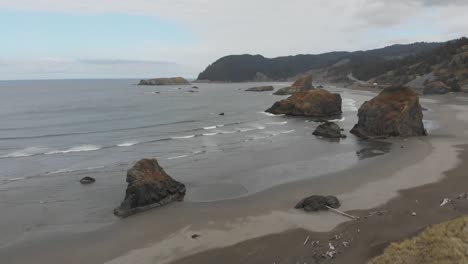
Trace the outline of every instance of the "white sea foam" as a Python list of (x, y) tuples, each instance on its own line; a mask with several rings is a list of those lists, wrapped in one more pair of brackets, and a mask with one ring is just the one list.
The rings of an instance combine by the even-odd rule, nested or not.
[(345, 121), (345, 119), (347, 118), (343, 117), (339, 119), (328, 120), (330, 121), (328, 122), (341, 122)]
[(48, 155), (57, 154), (63, 154), (77, 152), (82, 152), (95, 151), (101, 149), (101, 147), (94, 145), (86, 144), (88, 145), (83, 145), (77, 146), (64, 150), (55, 150), (44, 153), (44, 154)]
[(295, 131), (293, 128), (292, 130), (282, 131), (279, 132), (283, 134), (288, 134), (294, 132)]
[(169, 160), (178, 159), (183, 158), (189, 156), (187, 155), (182, 155), (173, 157), (166, 158)]
[(11, 178), (4, 180), (8, 182), (13, 182), (27, 179), (23, 177), (18, 177), (16, 178)]
[(204, 127), (203, 129), (207, 130), (211, 130), (217, 128), (217, 126), (210, 126), (208, 127)]
[(219, 134), (215, 132), (216, 133), (207, 133), (201, 134), (204, 136), (211, 136)]
[(0, 158), (7, 158), (22, 157), (26, 157), (35, 155), (42, 154), (45, 149), (44, 148), (36, 147), (29, 147), (22, 150), (20, 150), (4, 155), (0, 156)]
[(358, 111), (358, 108), (356, 106), (356, 101), (352, 99), (348, 98), (344, 98), (342, 104), (343, 105), (342, 107), (343, 111), (348, 112), (354, 112)]
[(220, 131), (222, 130), (218, 131), (218, 133), (226, 134), (230, 134), (238, 132), (236, 131)]
[(277, 116), (275, 117), (286, 116), (284, 114), (280, 114), (276, 115), (271, 113), (265, 112), (260, 112), (258, 113), (264, 114), (268, 116)]
[(171, 139), (188, 139), (193, 138), (196, 136), (194, 135), (190, 135), (186, 136), (183, 136), (171, 137)]
[(284, 122), (273, 122), (265, 123), (268, 125), (283, 125), (289, 123), (286, 121), (282, 121)]
[(238, 131), (241, 132), (246, 132), (254, 130), (253, 128), (239, 128)]
[(135, 145), (139, 143), (138, 141), (128, 141), (130, 142), (126, 142), (116, 145), (119, 147), (127, 147)]

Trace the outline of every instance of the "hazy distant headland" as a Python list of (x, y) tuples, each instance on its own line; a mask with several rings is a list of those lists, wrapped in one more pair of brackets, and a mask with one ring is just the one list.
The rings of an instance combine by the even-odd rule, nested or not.
[(358, 83), (362, 85), (388, 87), (386, 86), (403, 85), (418, 89), (425, 93), (445, 93), (451, 91), (468, 91), (468, 38), (439, 43), (418, 42), (404, 45), (394, 45), (379, 49), (350, 52), (338, 51), (315, 55), (300, 55), (271, 58), (266, 58), (260, 55), (232, 55), (223, 57), (211, 64), (198, 76), (198, 80), (222, 82), (273, 81), (291, 81), (306, 73), (312, 73), (316, 81), (333, 83)]

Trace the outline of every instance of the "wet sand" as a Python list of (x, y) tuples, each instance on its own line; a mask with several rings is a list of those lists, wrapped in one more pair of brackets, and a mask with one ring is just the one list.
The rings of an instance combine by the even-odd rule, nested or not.
[[(442, 179), (445, 173), (458, 165), (456, 146), (466, 139), (467, 124), (456, 120), (455, 112), (468, 112), (465, 108), (460, 109), (447, 105), (441, 105), (430, 99), (424, 105), (432, 110), (425, 114), (438, 121), (438, 127), (430, 137), (388, 140), (393, 146), (391, 153), (364, 160), (352, 168), (336, 173), (324, 175), (319, 178), (284, 184), (250, 196), (217, 202), (195, 203), (187, 202), (174, 204), (125, 219), (91, 232), (68, 232), (21, 243), (0, 249), (0, 260), (6, 259), (10, 263), (168, 263), (178, 260), (182, 263), (216, 263), (220, 261), (231, 263), (295, 263), (294, 257), (310, 258), (313, 251), (302, 256), (298, 250), (306, 251), (302, 243), (307, 235), (323, 241), (341, 228), (360, 223), (364, 225), (388, 217), (389, 225), (395, 221), (391, 216), (405, 216), (409, 213), (396, 209), (380, 218), (376, 216), (362, 221), (349, 223), (347, 218), (328, 212), (309, 214), (292, 209), (297, 201), (310, 194), (335, 194), (343, 201), (342, 210), (365, 216), (367, 210), (385, 203), (398, 195), (399, 190), (432, 183)], [(417, 217), (409, 216), (410, 221), (419, 219), (427, 210), (418, 210)], [(369, 231), (369, 236), (378, 235), (378, 225), (382, 222), (376, 222), (374, 232)], [(400, 229), (413, 233), (417, 231), (405, 226)], [(415, 225), (420, 229), (426, 223), (418, 221)], [(406, 199), (401, 205), (411, 206)], [(196, 239), (192, 238), (193, 234), (201, 235)], [(350, 248), (360, 245), (353, 242)], [(442, 198), (435, 195), (436, 202)]]

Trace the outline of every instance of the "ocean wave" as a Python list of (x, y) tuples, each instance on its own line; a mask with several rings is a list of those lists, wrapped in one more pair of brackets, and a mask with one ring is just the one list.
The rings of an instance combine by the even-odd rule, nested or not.
[(171, 139), (188, 139), (193, 138), (197, 135), (189, 135), (187, 136), (183, 136), (171, 137)]
[(280, 131), (280, 133), (284, 134), (288, 134), (293, 132), (296, 130), (294, 129), (290, 130), (284, 131)]
[(358, 111), (358, 108), (356, 106), (356, 101), (352, 99), (348, 98), (344, 98), (342, 102), (342, 107), (343, 111), (350, 112), (354, 112)]
[(273, 122), (265, 123), (268, 125), (283, 125), (289, 123), (286, 121), (282, 121), (284, 122)]
[(218, 133), (225, 134), (230, 134), (238, 132), (239, 131), (224, 131), (221, 130), (217, 131)]
[(241, 132), (246, 132), (251, 131), (256, 129), (253, 128), (238, 128), (238, 131)]
[(262, 130), (266, 128), (265, 126), (257, 125), (253, 126), (256, 128), (254, 129)]
[(138, 141), (128, 141), (130, 142), (126, 142), (119, 144), (116, 145), (119, 147), (127, 147), (135, 145), (139, 143)]
[(280, 114), (276, 115), (271, 113), (265, 112), (260, 112), (258, 113), (264, 114), (268, 116), (272, 116), (277, 117), (286, 116), (284, 114)]
[(207, 133), (201, 134), (204, 136), (211, 136), (219, 134), (215, 132), (213, 133)]
[(215, 129), (218, 127), (216, 126), (211, 126), (207, 127), (202, 128), (205, 130), (210, 130)]
[(46, 155), (63, 154), (76, 152), (80, 152), (95, 151), (100, 149), (102, 148), (100, 146), (92, 145), (87, 144), (89, 145), (83, 145), (77, 146), (64, 150), (55, 150), (43, 153)]
[(187, 155), (179, 155), (181, 156), (177, 156), (166, 158), (169, 160), (178, 159), (183, 158), (189, 156)]
[(339, 119), (328, 120), (330, 121), (328, 122), (341, 122), (345, 121), (345, 119), (347, 118), (343, 117)]
[(153, 128), (163, 126), (173, 125), (186, 123), (190, 123), (199, 122), (196, 120), (186, 120), (184, 121), (179, 121), (166, 123), (162, 123), (143, 126), (126, 128), (119, 128), (115, 129), (103, 130), (83, 132), (60, 133), (54, 134), (39, 135), (31, 136), (8, 137), (6, 137), (0, 138), (0, 140), (11, 140), (32, 139), (43, 138), (56, 137), (69, 136), (78, 135), (99, 134), (104, 133), (115, 132), (135, 130), (142, 129)]
[(0, 158), (8, 158), (23, 157), (27, 157), (42, 154), (45, 150), (44, 148), (38, 147), (29, 147), (22, 150), (17, 151), (4, 155), (0, 156)]

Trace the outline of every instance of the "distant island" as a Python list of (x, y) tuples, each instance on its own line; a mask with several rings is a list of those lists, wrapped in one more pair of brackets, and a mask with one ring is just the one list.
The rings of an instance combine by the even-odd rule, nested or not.
[(271, 58), (266, 58), (260, 55), (232, 55), (221, 58), (210, 65), (198, 75), (198, 80), (226, 82), (274, 81), (293, 81), (305, 74), (313, 74), (315, 81), (326, 83), (333, 83), (352, 84), (371, 87), (378, 86), (382, 88), (401, 85), (407, 86), (426, 94), (441, 94), (453, 91), (463, 91), (468, 92), (468, 38), (463, 38), (441, 43), (430, 43), (420, 42), (404, 45), (394, 45), (379, 49), (351, 52), (338, 51), (315, 55), (301, 55)]
[(170, 78), (160, 78), (148, 79), (140, 80), (139, 84), (137, 85), (189, 85), (190, 83), (185, 79), (181, 77), (174, 77)]

